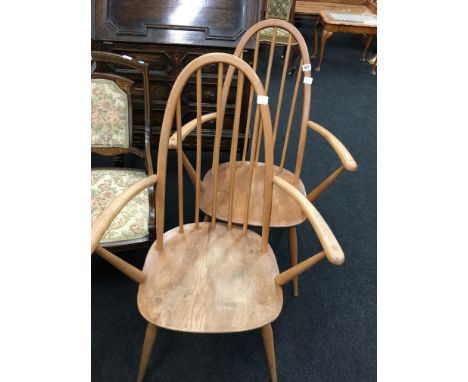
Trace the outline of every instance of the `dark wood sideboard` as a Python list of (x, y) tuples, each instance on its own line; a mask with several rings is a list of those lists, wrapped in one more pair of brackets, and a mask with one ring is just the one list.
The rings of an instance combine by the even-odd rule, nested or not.
[[(210, 52), (220, 52), (233, 53), (243, 33), (260, 19), (261, 7), (261, 0), (92, 0), (92, 49), (128, 55), (149, 64), (151, 101), (152, 143), (157, 147), (159, 140), (159, 133), (167, 100), (173, 84), (179, 73), (190, 61), (203, 54)], [(144, 141), (143, 134), (144, 128), (142, 79), (130, 70), (112, 66), (98, 67), (103, 71), (113, 71), (132, 78), (135, 82), (133, 98), (134, 105), (134, 143), (142, 148)], [(215, 112), (217, 65), (204, 68), (203, 75), (203, 113)], [(196, 87), (194, 80), (187, 84), (182, 99), (182, 122), (185, 123), (196, 118)], [(227, 151), (230, 147), (230, 139), (234, 114), (236, 81), (233, 82), (225, 116), (225, 123), (222, 140), (222, 148)], [(203, 125), (203, 145), (207, 150), (214, 145), (214, 123)], [(191, 136), (184, 141), (184, 148), (195, 148), (195, 137)], [(244, 87), (243, 110), (247, 110), (248, 95), (249, 87)], [(248, 61), (252, 61), (253, 45), (244, 52), (244, 58)], [(242, 113), (244, 120), (240, 123), (245, 123), (246, 113)]]

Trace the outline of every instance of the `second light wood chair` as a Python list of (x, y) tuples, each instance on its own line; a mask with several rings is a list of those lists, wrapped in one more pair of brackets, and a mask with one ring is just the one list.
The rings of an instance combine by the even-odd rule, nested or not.
[[(343, 171), (354, 171), (358, 168), (355, 160), (342, 143), (331, 133), (323, 127), (309, 119), (311, 100), (312, 82), (310, 60), (306, 43), (300, 32), (291, 24), (283, 20), (270, 19), (261, 21), (246, 31), (233, 55), (242, 58), (242, 52), (251, 39), (255, 38), (253, 69), (258, 72), (259, 54), (259, 46), (262, 30), (271, 27), (275, 33), (278, 28), (288, 31), (288, 41), (285, 59), (282, 66), (280, 87), (277, 94), (272, 94), (271, 75), (276, 65), (273, 63), (276, 41), (274, 32), (268, 57), (265, 80), (265, 90), (271, 99), (277, 99), (274, 116), (272, 144), (277, 151), (281, 153), (280, 159), (273, 168), (276, 176), (289, 183), (300, 193), (313, 202)], [(245, 139), (241, 159), (235, 163), (236, 179), (240, 180), (234, 184), (234, 208), (232, 212), (232, 221), (237, 224), (241, 224), (244, 216), (248, 216), (248, 225), (261, 226), (263, 206), (262, 191), (265, 173), (265, 164), (259, 160), (263, 126), (251, 87), (247, 123), (243, 130)], [(338, 156), (341, 164), (329, 177), (308, 193), (301, 179), (301, 174), (308, 129), (325, 139)], [(305, 213), (290, 195), (276, 185), (273, 188), (273, 205), (270, 223), (271, 227), (288, 229), (289, 247), (291, 264), (296, 265), (298, 261), (298, 249), (297, 226), (305, 221), (306, 217)], [(206, 173), (203, 180), (200, 207), (205, 214), (211, 216), (213, 195), (212, 193), (214, 181), (218, 182), (216, 218), (226, 222), (229, 218), (229, 174), (231, 167), (227, 162), (219, 165), (219, 177), (215, 180), (212, 169)], [(297, 41), (301, 56), (301, 70), (297, 73), (295, 81), (287, 84), (287, 65), (293, 40)], [(289, 139), (293, 128), (298, 129), (298, 142), (296, 148), (294, 171), (286, 168), (286, 158), (291, 144)], [(230, 67), (227, 72), (223, 92), (221, 109), (223, 116), (235, 68)], [(247, 155), (250, 134), (252, 136), (251, 145), (255, 153), (253, 157), (255, 169), (250, 190), (249, 185), (250, 180), (247, 176), (251, 163)], [(182, 140), (195, 129), (196, 123), (192, 121), (182, 126)], [(188, 158), (184, 156), (184, 166), (195, 183), (195, 172)], [(215, 112), (202, 116), (202, 122), (209, 121), (218, 117)], [(292, 85), (292, 99), (284, 97), (285, 87)], [(174, 149), (177, 147), (177, 134), (172, 135), (169, 146)], [(287, 126), (280, 125), (281, 114), (287, 112)], [(252, 201), (248, 206), (241, 202), (247, 193), (251, 196)], [(293, 283), (293, 295), (298, 296), (298, 278)], [(299, 114), (300, 122), (298, 126), (294, 126), (293, 122), (295, 114)], [(302, 90), (302, 107), (297, 105), (298, 95)], [(308, 171), (313, 170), (313, 164), (308, 164)], [(283, 134), (284, 139), (278, 139)], [(253, 125), (251, 134), (252, 119)]]
[[(158, 154), (157, 173), (139, 182), (115, 199), (93, 223), (91, 253), (95, 249), (107, 228), (119, 211), (137, 194), (156, 183), (156, 241), (149, 250), (142, 272), (110, 253), (106, 259), (140, 284), (137, 299), (139, 311), (148, 322), (137, 380), (142, 382), (159, 327), (183, 332), (204, 333), (226, 333), (260, 329), (266, 353), (272, 382), (277, 380), (273, 335), (271, 323), (279, 316), (283, 303), (282, 286), (289, 281), (326, 257), (334, 264), (342, 264), (344, 260), (342, 249), (320, 214), (301, 192), (280, 176), (274, 175), (272, 142), (273, 138), (269, 108), (265, 101), (265, 91), (257, 75), (242, 59), (222, 53), (212, 53), (197, 58), (185, 67), (175, 82), (168, 100), (162, 126)], [(251, 150), (250, 163), (242, 180), (237, 175), (235, 169), (241, 103), (236, 101), (235, 119), (228, 171), (222, 172), (219, 160), (221, 138), (223, 126), (221, 115), (223, 70), (229, 64), (238, 71), (237, 97), (239, 101), (245, 81), (252, 87), (255, 98), (259, 103), (259, 118), (263, 126), (264, 158), (262, 182), (252, 188), (256, 167), (254, 163), (255, 150)], [(273, 185), (293, 200), (309, 220), (324, 250), (280, 274), (273, 250), (268, 243), (273, 190)], [(216, 134), (213, 154), (211, 195), (217, 195), (222, 183), (228, 200), (226, 223), (216, 221), (218, 201), (215, 197), (210, 203), (211, 221), (201, 222), (199, 206), (206, 195), (202, 195), (201, 168), (202, 123), (202, 69), (208, 65), (218, 65)], [(181, 94), (185, 85), (194, 75), (196, 79), (197, 109), (197, 154), (195, 174), (195, 212), (193, 224), (184, 222), (183, 167), (181, 112)], [(168, 145), (174, 118), (179, 139), (177, 148), (178, 176), (178, 211), (170, 209), (169, 213), (178, 213), (179, 226), (164, 232)], [(249, 206), (255, 193), (261, 193), (262, 209), (260, 213), (261, 236), (248, 228), (249, 208), (245, 209), (239, 225), (234, 224), (234, 201)], [(234, 196), (239, 182), (247, 186), (243, 201)], [(256, 147), (257, 135), (254, 134), (252, 147)], [(228, 177), (227, 183), (218, 182), (224, 176)]]

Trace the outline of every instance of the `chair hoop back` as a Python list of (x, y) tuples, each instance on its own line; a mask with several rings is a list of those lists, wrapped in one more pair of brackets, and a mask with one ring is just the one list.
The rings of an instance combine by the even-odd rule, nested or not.
[[(312, 74), (310, 60), (307, 45), (302, 35), (296, 27), (287, 21), (278, 19), (266, 19), (255, 24), (244, 33), (234, 53), (235, 57), (241, 57), (246, 46), (252, 37), (256, 37), (253, 65), (253, 68), (256, 72), (258, 63), (258, 54), (260, 43), (260, 31), (266, 28), (273, 28), (273, 38), (271, 43), (265, 85), (265, 89), (268, 94), (269, 89), (273, 58), (276, 44), (276, 35), (277, 29), (281, 29), (286, 30), (289, 34), (288, 43), (283, 66), (281, 82), (273, 129), (273, 147), (275, 146), (283, 98), (283, 94), (291, 48), (294, 38), (299, 47), (301, 56), (301, 61), (296, 78), (293, 96), (290, 109), (283, 147), (280, 168), (283, 168), (287, 151), (290, 131), (294, 115), (295, 107), (301, 78), (303, 78), (303, 104), (300, 129), (300, 134), (295, 167), (295, 182), (299, 179), (302, 167), (307, 131), (307, 123), (310, 118), (311, 87), (312, 81)], [(226, 77), (223, 92), (222, 114), (224, 114), (234, 71), (234, 67), (229, 67)], [(246, 156), (252, 111), (252, 88), (250, 92), (249, 107), (245, 131), (245, 141), (242, 159), (245, 160)], [(254, 120), (254, 132), (259, 122), (256, 114)]]
[[(213, 154), (212, 169), (214, 181), (212, 195), (218, 195), (218, 174), (219, 160), (223, 122), (223, 113), (219, 112), (222, 106), (222, 97), (224, 70), (224, 64), (238, 70), (238, 86), (236, 100), (235, 123), (231, 147), (231, 152), (230, 171), (230, 176), (229, 208), (232, 209), (233, 191), (233, 183), (235, 179), (235, 155), (237, 148), (239, 116), (241, 111), (241, 99), (243, 82), (245, 77), (249, 81), (259, 102), (259, 115), (263, 125), (264, 137), (265, 170), (262, 239), (262, 250), (266, 251), (268, 247), (269, 222), (271, 213), (273, 167), (272, 132), (269, 104), (265, 101), (266, 92), (259, 78), (252, 68), (240, 58), (224, 53), (210, 53), (199, 57), (189, 63), (180, 73), (172, 88), (166, 107), (162, 124), (159, 144), (157, 168), (158, 180), (156, 195), (156, 217), (157, 237), (156, 244), (158, 249), (163, 249), (164, 218), (167, 160), (169, 140), (175, 116), (176, 118), (178, 169), (179, 231), (183, 233), (183, 162), (185, 158), (182, 150), (181, 113), (181, 96), (183, 88), (191, 77), (195, 74), (197, 82), (197, 144), (195, 225), (199, 225), (198, 209), (201, 184), (201, 163), (202, 85), (202, 66), (218, 64), (217, 99), (216, 130)], [(212, 227), (216, 224), (217, 197), (212, 197)], [(247, 232), (248, 215), (245, 215), (243, 230)], [(252, 157), (249, 179), (252, 183), (252, 175), (254, 170)], [(245, 204), (250, 203), (250, 193), (246, 194)], [(232, 227), (232, 221), (228, 221), (228, 226)]]

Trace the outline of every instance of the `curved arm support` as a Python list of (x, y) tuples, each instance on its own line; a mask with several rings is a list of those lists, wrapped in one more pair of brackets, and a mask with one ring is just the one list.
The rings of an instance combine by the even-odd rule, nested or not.
[(276, 283), (281, 286), (287, 283), (295, 278), (299, 275), (318, 263), (326, 257), (325, 253), (326, 252), (322, 251), (317, 254), (284, 271), (278, 275), (275, 279)]
[(343, 144), (332, 134), (326, 129), (320, 125), (310, 120), (307, 125), (307, 126), (320, 135), (327, 141), (334, 150), (339, 158), (341, 162), (344, 169), (351, 172), (356, 171), (358, 166), (356, 162), (352, 156)]
[[(197, 118), (196, 118), (181, 127), (182, 135), (182, 141), (196, 128), (197, 124)], [(201, 120), (202, 124), (210, 121), (216, 119), (216, 112), (206, 114), (201, 117)], [(169, 142), (169, 149), (177, 149), (177, 132), (176, 132), (170, 137)]]
[(289, 183), (278, 176), (273, 176), (273, 183), (291, 196), (299, 205), (306, 215), (318, 237), (326, 256), (331, 263), (339, 265), (344, 262), (344, 254), (338, 242), (326, 222), (314, 206), (308, 200), (305, 196)]
[(95, 251), (100, 241), (111, 223), (118, 214), (132, 198), (145, 189), (156, 183), (158, 179), (157, 174), (146, 177), (130, 187), (124, 192), (117, 197), (113, 199), (103, 212), (96, 218), (92, 225), (91, 246), (91, 254)]
[(97, 254), (126, 275), (134, 281), (138, 283), (143, 283), (146, 279), (146, 275), (142, 271), (115, 255), (109, 251), (100, 246), (98, 246), (95, 251), (96, 255)]

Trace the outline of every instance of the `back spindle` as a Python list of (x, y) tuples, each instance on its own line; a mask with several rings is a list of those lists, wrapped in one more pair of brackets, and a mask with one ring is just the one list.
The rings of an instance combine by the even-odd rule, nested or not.
[(199, 228), (199, 219), (200, 199), (201, 177), (201, 159), (202, 139), (201, 135), (202, 131), (202, 124), (201, 120), (202, 114), (202, 75), (201, 68), (199, 68), (196, 73), (196, 86), (197, 108), (197, 137), (196, 160), (196, 184), (195, 213), (195, 224), (196, 228)]
[[(247, 115), (245, 132), (244, 145), (242, 157), (242, 161), (245, 161), (247, 153), (249, 137), (252, 112), (253, 100), (253, 96), (254, 90), (251, 84), (250, 89), (248, 107), (248, 111)], [(253, 66), (253, 70), (256, 71), (258, 63), (258, 57), (260, 42), (260, 30), (256, 34), (256, 40), (254, 52)], [(255, 118), (257, 121), (257, 112)]]
[(213, 175), (213, 190), (212, 213), (212, 218), (211, 222), (213, 228), (216, 222), (217, 194), (218, 178), (219, 156), (220, 147), (223, 124), (224, 115), (221, 114), (222, 104), (222, 98), (223, 72), (223, 63), (219, 63), (218, 66), (217, 96), (217, 107), (216, 126), (215, 141), (214, 146), (212, 167)]
[(292, 35), (293, 34), (289, 33), (287, 49), (285, 54), (283, 68), (279, 93), (278, 96), (278, 100), (277, 104), (274, 124), (273, 131), (273, 147), (275, 147), (278, 126), (280, 114), (281, 112), (284, 89), (287, 71), (289, 64), (289, 59), (291, 48), (292, 39)]
[(183, 160), (182, 143), (181, 120), (181, 102), (179, 97), (177, 104), (176, 117), (177, 141), (177, 145), (178, 183), (178, 204), (179, 226), (179, 232), (184, 232), (183, 225), (184, 225), (183, 218)]
[[(297, 99), (300, 82), (303, 72), (298, 69), (295, 86), (288, 119), (287, 127), (284, 140), (281, 161), (280, 166), (280, 172), (284, 168), (285, 160), (288, 146), (291, 127), (294, 116), (295, 107)], [(300, 67), (302, 67), (303, 62), (301, 58)]]
[(236, 102), (232, 138), (231, 145), (230, 158), (230, 162), (229, 195), (228, 225), (229, 230), (232, 228), (232, 219), (234, 194), (234, 190), (236, 167), (236, 158), (238, 142), (239, 126), (240, 120), (240, 116), (242, 105), (242, 96), (244, 81), (244, 77), (243, 73), (239, 69), (238, 74), (238, 79), (236, 97)]

